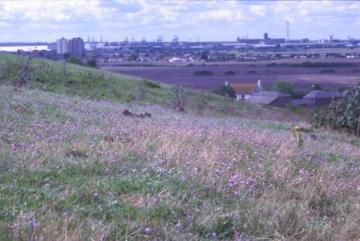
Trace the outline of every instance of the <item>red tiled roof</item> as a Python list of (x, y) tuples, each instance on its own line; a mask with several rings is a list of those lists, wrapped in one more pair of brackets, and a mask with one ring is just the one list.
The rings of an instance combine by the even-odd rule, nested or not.
[(255, 92), (256, 92), (257, 88), (257, 84), (255, 83), (234, 83), (229, 85), (234, 89), (236, 93), (243, 94), (251, 94)]

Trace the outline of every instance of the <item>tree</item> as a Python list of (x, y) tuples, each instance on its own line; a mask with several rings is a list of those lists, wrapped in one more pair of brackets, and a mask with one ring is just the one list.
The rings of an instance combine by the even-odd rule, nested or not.
[(282, 93), (287, 94), (292, 96), (294, 93), (294, 85), (292, 83), (284, 81), (276, 81), (273, 85), (273, 89)]
[(326, 109), (316, 111), (313, 116), (313, 121), (315, 125), (320, 126), (326, 126), (335, 129), (341, 129), (360, 136), (360, 82), (353, 88), (345, 98), (337, 100), (333, 100), (330, 104)]
[(87, 65), (90, 67), (96, 68), (97, 66), (97, 61), (95, 57), (91, 58), (91, 59), (87, 61)]
[(228, 85), (224, 85), (214, 90), (214, 93), (219, 95), (231, 98), (236, 98), (236, 94), (235, 90), (230, 86)]
[(201, 54), (201, 59), (204, 60), (208, 60), (209, 56), (209, 55), (208, 51), (203, 51)]
[(137, 60), (139, 56), (137, 53), (133, 53), (128, 57), (128, 61), (137, 61)]
[(80, 57), (74, 55), (66, 54), (65, 53), (64, 57), (67, 62), (75, 64), (82, 65), (82, 62)]

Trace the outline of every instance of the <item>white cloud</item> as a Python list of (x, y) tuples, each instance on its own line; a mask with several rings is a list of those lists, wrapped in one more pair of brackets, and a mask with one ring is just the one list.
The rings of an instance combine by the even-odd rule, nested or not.
[[(283, 36), (283, 29), (286, 20), (290, 21), (293, 29), (301, 29), (306, 27), (309, 33), (318, 36), (321, 31), (355, 32), (355, 28), (351, 27), (350, 24), (356, 25), (358, 20), (360, 8), (360, 2), (312, 1), (254, 1), (250, 2), (236, 1), (210, 1), (128, 0), (32, 0), (12, 1), (0, 0), (0, 27), (7, 27), (18, 36), (28, 37), (27, 28), (39, 33), (38, 38), (56, 34), (56, 31), (61, 31), (78, 34), (84, 36), (95, 33), (106, 34), (115, 38), (119, 35), (126, 36), (128, 31), (138, 36), (145, 35), (150, 32), (154, 36), (166, 33), (166, 31), (179, 31), (178, 35), (194, 34), (197, 30), (197, 35), (209, 37), (210, 33), (201, 30), (218, 27), (217, 33), (225, 32), (236, 34), (244, 34), (248, 33), (259, 36), (263, 31), (267, 31), (273, 35)], [(333, 25), (338, 27), (327, 30), (322, 28)], [(230, 36), (234, 39), (237, 36)]]
[(53, 1), (35, 0), (30, 1), (1, 1), (0, 4), (1, 14), (1, 18), (4, 19), (12, 20), (16, 18), (21, 19), (25, 21), (47, 21), (51, 20), (58, 21), (63, 21), (70, 20), (75, 17), (87, 17), (85, 16), (93, 17), (97, 19), (102, 19), (115, 10), (111, 8), (105, 8), (100, 6), (101, 1), (85, 1), (81, 0), (65, 1)]
[(249, 6), (249, 8), (250, 12), (258, 16), (264, 16), (266, 13), (266, 8), (265, 6), (257, 5), (253, 5)]

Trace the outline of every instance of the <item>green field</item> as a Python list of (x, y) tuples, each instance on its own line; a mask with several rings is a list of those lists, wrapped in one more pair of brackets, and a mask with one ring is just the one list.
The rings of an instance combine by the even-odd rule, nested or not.
[[(34, 70), (24, 88), (14, 88), (18, 80), (17, 60), (12, 56), (2, 56), (0, 64), (0, 240), (203, 240), (342, 240), (360, 240), (360, 138), (318, 128), (304, 137), (304, 145), (300, 149), (290, 130), (293, 123), (299, 124), (297, 117), (284, 110), (247, 105), (210, 94), (187, 90), (177, 92), (174, 87), (67, 64), (67, 75), (62, 72), (62, 63), (34, 60), (33, 67), (48, 65)], [(136, 118), (122, 115), (125, 109), (138, 113), (150, 112), (152, 118)], [(174, 111), (173, 104), (179, 98), (179, 92), (184, 99), (185, 112)], [(138, 97), (137, 88), (142, 88), (145, 93)]]
[[(63, 62), (59, 62), (37, 59), (32, 59), (30, 62), (25, 87), (32, 89), (37, 89), (64, 94), (71, 96), (80, 96), (84, 98), (95, 100), (110, 100), (125, 103), (139, 103), (156, 104), (175, 109), (174, 106), (180, 101), (186, 105), (185, 111), (197, 114), (227, 114), (256, 117), (263, 113), (267, 118), (278, 118), (273, 113), (272, 109), (257, 108), (209, 93), (185, 89), (178, 87), (141, 79), (134, 77), (99, 70)], [(19, 78), (23, 76), (23, 67), (26, 63), (26, 58), (2, 54), (0, 57), (0, 84), (11, 85), (18, 86)], [(179, 91), (182, 95), (177, 97)], [(283, 116), (288, 116), (285, 112)]]

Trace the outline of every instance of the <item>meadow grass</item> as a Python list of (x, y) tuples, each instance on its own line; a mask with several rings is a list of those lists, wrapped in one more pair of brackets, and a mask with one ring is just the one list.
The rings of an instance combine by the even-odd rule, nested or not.
[[(314, 134), (305, 136), (304, 146), (299, 149), (291, 133), (291, 123), (265, 120), (266, 112), (260, 112), (263, 116), (256, 119), (246, 118), (230, 115), (216, 115), (212, 116), (189, 113), (177, 113), (163, 106), (148, 102), (120, 103), (108, 100), (92, 100), (60, 93), (52, 93), (0, 85), (0, 240), (234, 240), (238, 241), (249, 240), (360, 240), (360, 154), (359, 139), (344, 134), (316, 129)], [(122, 114), (124, 108), (136, 113), (151, 112), (152, 118), (141, 118), (129, 117)]]
[[(27, 81), (23, 87), (32, 89), (36, 89), (74, 96), (80, 96), (87, 99), (98, 100), (110, 100), (123, 103), (140, 103), (155, 104), (174, 109), (174, 104), (177, 100), (176, 92), (179, 88), (174, 86), (142, 79), (131, 76), (124, 75), (77, 65), (64, 62), (33, 58), (30, 62), (29, 68), (26, 72)], [(290, 115), (288, 111), (277, 109), (274, 113), (274, 108), (265, 108), (257, 106), (253, 106), (227, 98), (213, 94), (184, 88), (184, 111), (190, 113), (204, 115), (233, 115), (252, 118), (274, 119), (278, 119), (282, 118), (286, 120), (299, 118), (294, 115)], [(15, 55), (4, 54), (0, 54), (0, 84), (17, 86), (19, 82), (20, 77), (24, 75), (23, 67), (26, 64), (27, 58)]]

